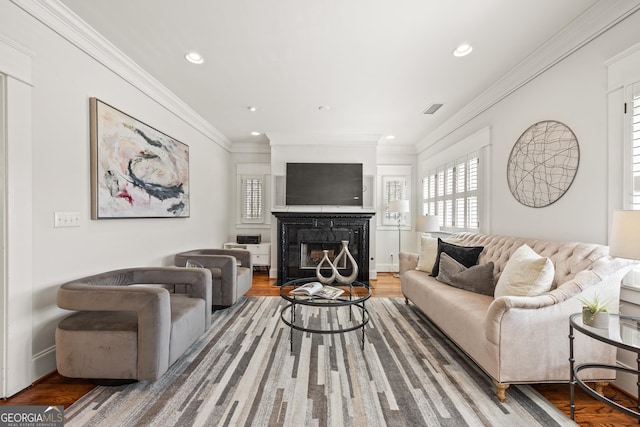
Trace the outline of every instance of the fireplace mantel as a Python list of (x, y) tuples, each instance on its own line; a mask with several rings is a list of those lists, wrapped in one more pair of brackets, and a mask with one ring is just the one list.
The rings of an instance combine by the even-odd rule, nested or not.
[[(315, 277), (316, 271), (314, 267), (304, 266), (303, 258), (309, 254), (301, 254), (301, 248), (307, 249), (313, 247), (317, 250), (338, 248), (342, 240), (349, 240), (349, 250), (354, 257), (358, 266), (359, 271), (357, 280), (364, 283), (369, 283), (369, 221), (375, 213), (342, 213), (272, 212), (278, 220), (277, 233), (277, 252), (278, 284), (281, 285), (290, 280), (303, 277)], [(348, 265), (343, 274), (347, 275), (350, 273)]]

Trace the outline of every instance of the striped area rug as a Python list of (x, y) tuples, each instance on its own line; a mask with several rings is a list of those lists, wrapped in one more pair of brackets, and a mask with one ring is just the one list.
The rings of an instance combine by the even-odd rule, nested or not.
[[(97, 387), (65, 411), (65, 426), (352, 426), (557, 426), (576, 425), (529, 386), (510, 386), (506, 402), (500, 403), (495, 397), (491, 380), (411, 305), (405, 305), (403, 299), (371, 299), (366, 303), (372, 319), (366, 329), (365, 347), (361, 348), (361, 333), (321, 334), (293, 333), (293, 352), (289, 342), (289, 329), (279, 317), (284, 303), (279, 297), (245, 297), (233, 307), (215, 312), (212, 326), (162, 378), (153, 383), (143, 382), (117, 387)], [(321, 324), (333, 328), (350, 323), (347, 308), (332, 309), (307, 307), (301, 315), (313, 327)], [(354, 320), (360, 314), (353, 310)]]

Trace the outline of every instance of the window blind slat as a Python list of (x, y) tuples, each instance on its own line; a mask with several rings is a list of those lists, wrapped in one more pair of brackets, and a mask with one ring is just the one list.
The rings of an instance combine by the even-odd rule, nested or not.
[(254, 178), (244, 178), (242, 181), (242, 194), (243, 198), (242, 203), (242, 219), (247, 220), (261, 220), (263, 208), (262, 209), (263, 191), (263, 183), (262, 179)]

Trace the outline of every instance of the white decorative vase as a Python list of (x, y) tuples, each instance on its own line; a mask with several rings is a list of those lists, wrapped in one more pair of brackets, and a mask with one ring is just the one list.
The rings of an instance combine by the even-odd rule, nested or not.
[[(319, 282), (323, 284), (329, 284), (334, 282), (336, 277), (336, 273), (337, 271), (334, 266), (331, 262), (328, 256), (328, 250), (323, 250), (323, 258), (316, 267), (316, 276)], [(323, 277), (321, 270), (323, 264), (327, 264), (331, 271), (331, 275), (328, 277)]]
[(342, 245), (342, 249), (340, 253), (335, 257), (334, 262), (335, 265), (339, 265), (339, 261), (344, 257), (348, 259), (352, 266), (352, 273), (348, 276), (342, 276), (337, 270), (334, 265), (335, 280), (339, 283), (343, 284), (348, 285), (354, 282), (358, 275), (359, 270), (356, 262), (354, 258), (351, 254), (348, 248), (349, 242), (345, 240), (341, 241)]
[(601, 312), (594, 314), (587, 308), (583, 308), (582, 315), (583, 324), (596, 328), (603, 329), (608, 329), (609, 321), (609, 312)]

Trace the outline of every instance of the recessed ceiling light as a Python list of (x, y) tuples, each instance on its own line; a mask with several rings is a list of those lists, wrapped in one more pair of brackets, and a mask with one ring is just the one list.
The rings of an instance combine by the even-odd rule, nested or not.
[(453, 51), (453, 55), (457, 57), (462, 57), (467, 55), (471, 53), (473, 49), (471, 45), (465, 43), (460, 45)]
[(395, 136), (393, 135), (388, 135), (387, 134), (386, 139), (390, 140), (395, 139)]
[(246, 106), (247, 110), (252, 111), (250, 112), (254, 112), (258, 109), (256, 107), (252, 106), (247, 106), (247, 108)]
[(252, 132), (251, 133), (252, 136), (257, 136), (261, 135), (261, 133), (256, 131), (254, 131)]
[(330, 110), (330, 107), (325, 105), (322, 105), (317, 108), (321, 111), (326, 111)]
[(197, 64), (202, 64), (204, 61), (204, 59), (199, 53), (195, 52), (190, 52), (185, 55), (186, 60), (187, 60), (192, 63)]

